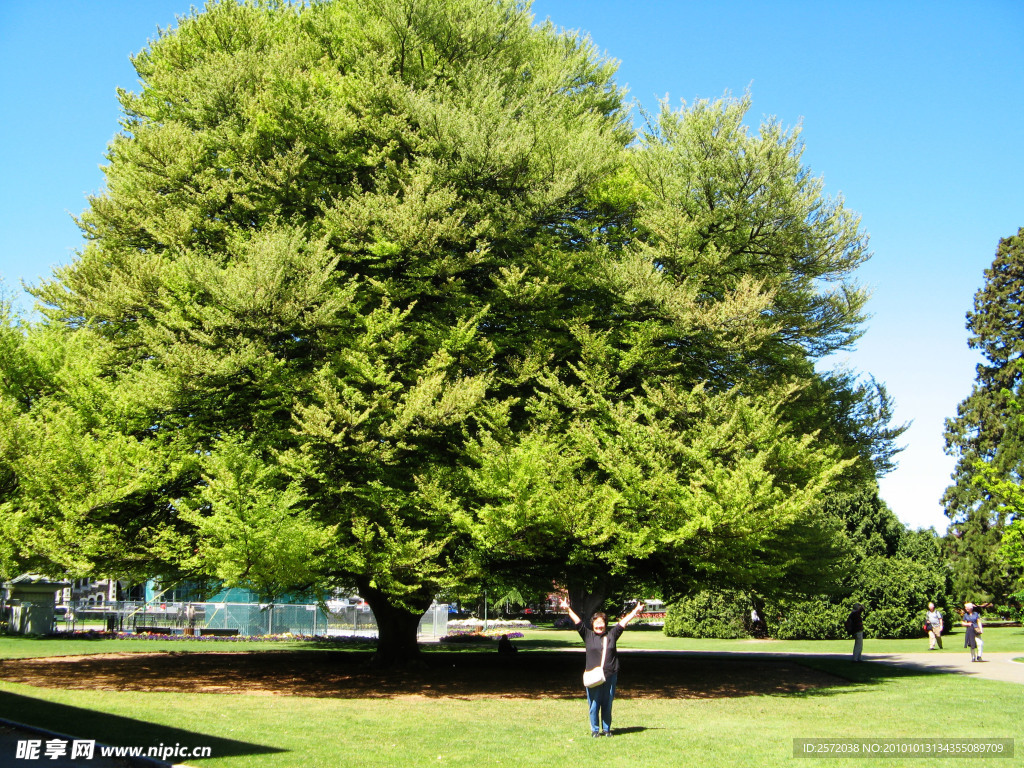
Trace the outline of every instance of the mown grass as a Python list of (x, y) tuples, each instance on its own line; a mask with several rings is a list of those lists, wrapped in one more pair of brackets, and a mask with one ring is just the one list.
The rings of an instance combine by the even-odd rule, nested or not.
[[(619, 641), (619, 647), (655, 650), (688, 650), (697, 651), (842, 654), (851, 652), (853, 639), (833, 640), (757, 640), (751, 639), (727, 640), (667, 637), (661, 631), (643, 628), (628, 628)], [(1024, 627), (991, 627), (984, 631), (985, 653), (1006, 652), (1024, 652)], [(515, 642), (522, 648), (547, 648), (580, 645), (579, 636), (572, 630), (537, 629), (527, 631), (524, 638)], [(864, 653), (893, 654), (928, 652), (928, 637), (922, 634), (921, 638), (901, 639), (865, 639)], [(963, 632), (943, 636), (944, 651), (934, 653), (963, 652)]]
[[(549, 698), (315, 697), (62, 690), (4, 682), (0, 661), (0, 716), (117, 746), (210, 746), (213, 757), (186, 761), (205, 768), (310, 768), (344, 766), (548, 766), (583, 760), (610, 766), (725, 765), (767, 767), (793, 765), (793, 738), (1017, 738), (1017, 750), (1024, 750), (1024, 686), (955, 675), (928, 674), (819, 656), (799, 661), (834, 677), (826, 687), (800, 693), (699, 698), (631, 698), (628, 659), (624, 661), (614, 719), (617, 736), (607, 740), (589, 739), (584, 700)], [(302, 651), (326, 646), (309, 641), (237, 642), (1, 637), (0, 658), (142, 651), (192, 652)], [(620, 640), (621, 647), (669, 650), (846, 654), (850, 641), (721, 641), (668, 638), (656, 631), (630, 630)], [(562, 630), (535, 630), (517, 642), (527, 663), (532, 650), (580, 647), (577, 634)], [(1024, 629), (992, 628), (986, 631), (986, 653), (1024, 650)], [(898, 641), (867, 640), (865, 653), (907, 653), (927, 650), (927, 639)], [(851, 765), (933, 766), (936, 758), (860, 759)], [(1021, 765), (1020, 754), (1014, 759), (972, 758), (971, 767)], [(424, 646), (428, 654), (436, 650), (492, 653), (487, 646)], [(848, 762), (810, 758), (798, 760), (797, 766), (842, 766)], [(962, 652), (962, 635), (947, 637), (945, 653)], [(707, 665), (729, 665), (729, 659), (708, 657)], [(767, 663), (764, 674), (779, 674)]]
[[(26, 637), (16, 636), (0, 636), (0, 658), (27, 658), (108, 653), (185, 652), (217, 652), (234, 653), (250, 651), (288, 650), (326, 648), (333, 646), (313, 641), (299, 640), (262, 641), (258, 640), (206, 640), (188, 639), (168, 640), (155, 635), (153, 639), (139, 637), (128, 639), (55, 635)], [(366, 650), (374, 648), (371, 641), (344, 646), (359, 650)]]
[[(771, 767), (793, 765), (793, 738), (1015, 738), (1023, 735), (1020, 714), (1024, 709), (1024, 686), (952, 675), (922, 674), (876, 665), (817, 658), (812, 665), (835, 676), (829, 686), (797, 694), (733, 696), (728, 698), (630, 699), (628, 667), (622, 673), (614, 721), (617, 735), (607, 740), (589, 739), (582, 693), (579, 699), (333, 698), (84, 691), (61, 691), (0, 682), (0, 715), (115, 745), (134, 746), (166, 745), (211, 746), (211, 759), (189, 759), (190, 764), (213, 768), (322, 768), (342, 766), (550, 766), (592, 761), (611, 766), (664, 766), (715, 765)], [(852, 765), (935, 766), (931, 759), (859, 760)], [(1018, 759), (971, 759), (971, 767), (1020, 765)], [(835, 766), (847, 763), (804, 758), (797, 766)]]
[[(338, 645), (301, 639), (267, 641), (247, 640), (143, 639), (88, 638), (58, 635), (50, 637), (0, 636), (0, 659), (103, 653), (160, 652), (242, 652), (249, 651), (330, 649)], [(666, 637), (660, 630), (630, 627), (620, 640), (618, 645), (624, 649), (711, 651), (728, 652), (845, 654), (852, 650), (852, 640), (798, 641), (770, 640), (725, 640)], [(526, 631), (523, 638), (513, 641), (521, 650), (539, 650), (582, 647), (579, 636), (572, 630), (536, 629)], [(1017, 627), (992, 627), (985, 631), (985, 653), (1008, 652), (1024, 652), (1024, 629)], [(865, 654), (883, 654), (927, 652), (927, 637), (900, 640), (866, 639)], [(428, 653), (440, 647), (447, 651), (464, 650), (471, 652), (488, 649), (488, 644), (445, 644), (423, 643), (423, 649)], [(958, 632), (943, 638), (944, 650), (936, 653), (963, 652), (963, 634)], [(346, 642), (339, 647), (355, 650), (371, 650), (374, 642)]]

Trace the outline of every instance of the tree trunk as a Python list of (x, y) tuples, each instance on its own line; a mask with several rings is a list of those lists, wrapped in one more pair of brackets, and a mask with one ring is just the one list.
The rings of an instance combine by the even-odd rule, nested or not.
[(368, 604), (373, 612), (378, 628), (378, 638), (377, 651), (373, 658), (373, 664), (383, 666), (417, 666), (421, 664), (420, 650), (417, 639), (418, 625), (423, 614), (433, 600), (425, 598), (413, 599), (413, 604), (419, 610), (410, 610), (393, 602), (387, 594), (370, 586), (368, 581), (360, 579), (356, 583), (360, 595)]
[[(575, 585), (568, 586), (569, 601), (572, 608), (582, 620), (584, 624), (589, 624), (592, 615), (601, 608), (606, 597), (606, 590), (603, 585), (586, 587)], [(608, 623), (614, 623), (611, 616)], [(588, 591), (592, 588), (596, 591)]]

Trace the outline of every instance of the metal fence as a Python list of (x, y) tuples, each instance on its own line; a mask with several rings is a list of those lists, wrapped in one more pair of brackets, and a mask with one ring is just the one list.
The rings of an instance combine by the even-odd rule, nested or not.
[(448, 631), (449, 604), (440, 604), (435, 602), (431, 606), (424, 614), (420, 621), (418, 631), (418, 635), (422, 637), (439, 638), (446, 636)]
[[(372, 638), (378, 636), (375, 616), (365, 603), (339, 605), (332, 601), (329, 607), (318, 604), (275, 604), (190, 602), (186, 603), (150, 603), (123, 601), (105, 604), (85, 603), (69, 603), (56, 617), (56, 630), (106, 629), (110, 631), (254, 636), (292, 634), (310, 636), (356, 636)], [(434, 603), (422, 617), (419, 627), (420, 636), (431, 638), (443, 637), (447, 632), (448, 605)]]

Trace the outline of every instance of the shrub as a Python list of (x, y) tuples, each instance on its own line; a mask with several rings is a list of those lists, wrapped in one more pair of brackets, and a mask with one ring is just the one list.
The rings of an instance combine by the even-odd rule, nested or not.
[(779, 639), (840, 639), (850, 637), (844, 628), (844, 622), (850, 611), (853, 601), (846, 605), (833, 603), (827, 596), (810, 599), (780, 602), (772, 611), (778, 618), (772, 622), (773, 635)]
[(994, 615), (1006, 620), (1020, 622), (1024, 619), (1024, 611), (1021, 607), (1010, 604), (1005, 604), (1001, 605), (997, 605), (994, 610)]
[(910, 638), (923, 636), (922, 626), (928, 601), (935, 602), (949, 622), (945, 589), (945, 573), (939, 570), (903, 557), (868, 557), (860, 564), (854, 596), (868, 608), (865, 614), (865, 634), (870, 637)]
[(666, 635), (676, 637), (714, 638), (727, 639), (747, 637), (746, 618), (749, 611), (749, 599), (741, 592), (728, 590), (716, 591), (707, 590), (679, 600), (669, 605), (665, 618), (664, 631)]
[(850, 584), (852, 594), (844, 598), (817, 597), (803, 600), (779, 601), (771, 611), (779, 616), (774, 635), (780, 639), (836, 639), (849, 637), (843, 625), (854, 603), (862, 603), (866, 608), (864, 618), (865, 636), (871, 638), (911, 638), (923, 636), (922, 626), (928, 601), (935, 602), (946, 618), (947, 627), (950, 622), (947, 606), (945, 572), (940, 568), (899, 556), (869, 556), (859, 562)]

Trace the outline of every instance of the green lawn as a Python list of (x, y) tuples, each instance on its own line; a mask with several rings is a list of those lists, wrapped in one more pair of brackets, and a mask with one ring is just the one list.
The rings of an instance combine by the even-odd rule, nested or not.
[[(231, 652), (331, 648), (328, 644), (300, 640), (280, 641), (252, 641), (137, 639), (90, 639), (55, 637), (21, 637), (0, 635), (0, 659), (102, 653), (174, 651), (185, 652)], [(852, 647), (852, 640), (818, 641), (744, 640), (721, 640), (666, 637), (660, 630), (630, 628), (619, 641), (619, 647), (658, 650), (690, 650), (748, 652), (849, 653)], [(526, 631), (524, 638), (514, 640), (522, 650), (582, 647), (579, 637), (573, 630), (536, 629)], [(986, 653), (1005, 652), (1024, 652), (1024, 628), (988, 628), (984, 633)], [(904, 653), (927, 652), (927, 637), (907, 640), (865, 640), (865, 653)], [(963, 652), (963, 634), (944, 635), (944, 653)], [(446, 645), (445, 650), (479, 650), (479, 645)], [(371, 649), (372, 643), (344, 644), (344, 648)], [(439, 646), (427, 642), (423, 647), (428, 653)]]
[[(63, 691), (0, 683), (0, 715), (111, 744), (127, 746), (185, 745), (211, 747), (213, 758), (187, 761), (198, 766), (291, 768), (456, 765), (554, 766), (594, 760), (609, 766), (682, 766), (686, 765), (775, 766), (792, 765), (793, 738), (916, 738), (1021, 737), (1020, 713), (1024, 710), (1024, 686), (953, 676), (908, 674), (876, 665), (819, 659), (813, 666), (854, 679), (837, 681), (834, 686), (801, 694), (698, 699), (628, 699), (628, 672), (623, 674), (614, 722), (619, 735), (607, 740), (590, 740), (582, 695), (577, 699), (494, 699), (472, 700), (415, 698), (355, 699), (231, 695)], [(971, 760), (971, 767), (1021, 764), (1018, 760)], [(898, 766), (934, 766), (934, 760), (903, 759)], [(837, 765), (836, 761), (808, 759), (795, 765)], [(854, 765), (884, 765), (884, 760), (861, 760)]]
[[(666, 637), (662, 632), (651, 629), (637, 629), (629, 628), (618, 642), (619, 648), (637, 648), (671, 650), (690, 650), (752, 652), (848, 653), (852, 650), (853, 639), (817, 641), (793, 640), (722, 640)], [(984, 630), (985, 652), (1024, 652), (1024, 627), (993, 627)], [(581, 645), (580, 637), (571, 630), (557, 630), (539, 629), (526, 632), (524, 638), (514, 641), (523, 648), (538, 648)], [(928, 637), (923, 635), (919, 638), (899, 640), (865, 639), (864, 653), (915, 653), (928, 651)], [(964, 652), (962, 632), (943, 636), (944, 652)]]
[[(793, 738), (1015, 738), (1023, 736), (1024, 686), (952, 675), (923, 674), (826, 658), (808, 658), (800, 663), (836, 676), (832, 685), (805, 693), (682, 699), (630, 699), (628, 666), (624, 666), (615, 712), (616, 738), (590, 740), (582, 692), (578, 698), (474, 699), (413, 697), (327, 698), (246, 695), (68, 691), (0, 682), (0, 716), (119, 746), (210, 746), (212, 759), (188, 759), (188, 763), (209, 768), (468, 765), (549, 766), (584, 760), (614, 766), (734, 765), (739, 766), (842, 766), (834, 760), (803, 759), (793, 763)], [(0, 658), (130, 650), (221, 651), (308, 649), (313, 643), (227, 643), (114, 640), (55, 640), (0, 637)], [(626, 633), (622, 646), (702, 650), (811, 650), (848, 652), (849, 641), (802, 643), (681, 640), (645, 630)], [(580, 645), (573, 632), (540, 630), (517, 642), (524, 650)], [(1024, 630), (990, 629), (985, 652), (1024, 648)], [(927, 649), (926, 641), (867, 641), (866, 652), (904, 652)], [(1024, 740), (1019, 738), (1017, 759), (971, 759), (971, 767), (1021, 765)], [(898, 766), (934, 766), (933, 759), (899, 759)], [(948, 652), (958, 651), (962, 635), (947, 641)], [(852, 765), (886, 765), (886, 760), (861, 760)], [(729, 664), (709, 658), (708, 664)]]
[[(265, 641), (251, 640), (229, 641), (207, 641), (191, 639), (170, 640), (164, 639), (109, 639), (105, 638), (87, 639), (61, 636), (35, 637), (0, 636), (0, 658), (21, 658), (110, 653), (154, 652), (163, 651), (190, 652), (233, 652), (279, 650), (310, 649), (328, 647), (319, 643), (298, 640), (290, 641)], [(350, 647), (368, 649), (373, 647), (371, 642)]]

